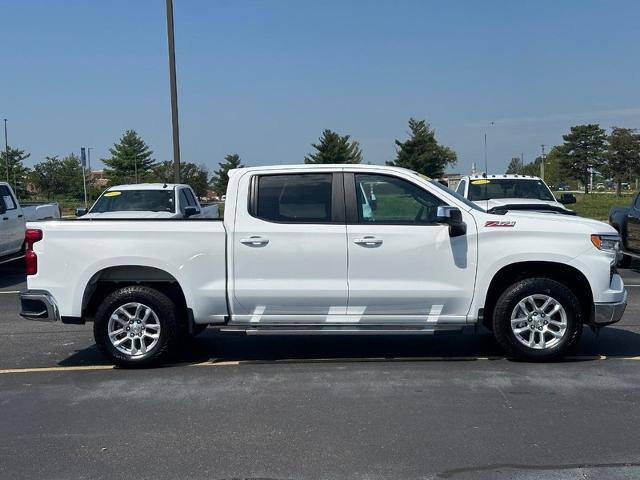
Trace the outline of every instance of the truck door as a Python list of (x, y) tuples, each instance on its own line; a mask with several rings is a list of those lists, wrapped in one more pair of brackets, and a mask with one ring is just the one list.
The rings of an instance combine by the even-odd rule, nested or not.
[(229, 237), (232, 260), (229, 286), (233, 321), (241, 323), (303, 323), (310, 324), (331, 322), (345, 316), (347, 301), (347, 256), (346, 227), (344, 221), (344, 194), (341, 173), (321, 170), (311, 173), (256, 174), (249, 172), (240, 177), (234, 228)]
[(633, 203), (628, 212), (627, 225), (627, 247), (633, 251), (640, 251), (640, 193), (635, 198)]
[(2, 254), (10, 254), (18, 252), (22, 247), (24, 240), (24, 220), (22, 211), (19, 207), (16, 200), (11, 191), (6, 185), (0, 185), (0, 195), (5, 203), (6, 209), (5, 213), (0, 216), (0, 228), (3, 231), (0, 237), (2, 242)]
[(385, 323), (392, 322), (406, 324), (465, 323), (473, 295), (477, 260), (476, 227), (473, 218), (465, 211), (461, 212), (467, 225), (467, 235), (449, 237), (448, 226), (435, 223), (437, 207), (447, 205), (438, 195), (436, 187), (427, 192), (425, 185), (387, 174), (344, 173), (345, 188), (348, 247), (348, 273), (349, 295), (347, 317), (358, 323)]

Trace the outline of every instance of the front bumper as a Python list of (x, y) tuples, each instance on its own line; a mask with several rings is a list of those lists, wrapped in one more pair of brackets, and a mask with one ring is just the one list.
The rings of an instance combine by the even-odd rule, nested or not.
[(32, 320), (53, 322), (61, 320), (58, 308), (52, 296), (47, 291), (31, 290), (20, 293), (21, 309), (20, 315), (25, 318)]
[(594, 307), (592, 319), (594, 324), (598, 327), (607, 325), (618, 322), (622, 317), (627, 305), (627, 292), (625, 289), (624, 293), (624, 297), (622, 301), (610, 303), (594, 303)]

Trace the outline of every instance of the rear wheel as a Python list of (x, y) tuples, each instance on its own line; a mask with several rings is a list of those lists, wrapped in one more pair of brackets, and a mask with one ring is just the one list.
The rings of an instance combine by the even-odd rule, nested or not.
[(104, 300), (97, 310), (94, 325), (94, 335), (97, 346), (105, 355), (117, 365), (130, 367), (137, 366), (148, 366), (162, 361), (175, 347), (179, 338), (179, 325), (176, 307), (172, 301), (162, 293), (149, 287), (139, 286), (130, 286), (115, 291)]
[(551, 360), (565, 355), (578, 341), (582, 328), (581, 307), (578, 299), (574, 293), (562, 283), (546, 278), (530, 278), (516, 282), (505, 290), (498, 300), (494, 311), (493, 326), (496, 339), (509, 355), (526, 360)]

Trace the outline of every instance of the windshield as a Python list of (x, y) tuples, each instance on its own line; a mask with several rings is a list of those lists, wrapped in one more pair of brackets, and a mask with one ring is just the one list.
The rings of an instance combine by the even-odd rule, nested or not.
[(435, 180), (428, 180), (431, 184), (444, 191), (469, 207), (475, 210), (482, 211), (486, 211), (477, 205), (453, 190), (445, 186), (439, 182)]
[(99, 198), (91, 209), (89, 213), (99, 213), (112, 212), (133, 211), (174, 212), (174, 194), (173, 190), (125, 190), (121, 191), (110, 191), (106, 192)]
[(484, 179), (471, 180), (469, 185), (468, 196), (469, 200), (475, 201), (495, 199), (514, 198), (539, 200), (548, 201), (555, 201), (554, 197), (542, 180), (508, 178), (500, 179), (488, 178)]

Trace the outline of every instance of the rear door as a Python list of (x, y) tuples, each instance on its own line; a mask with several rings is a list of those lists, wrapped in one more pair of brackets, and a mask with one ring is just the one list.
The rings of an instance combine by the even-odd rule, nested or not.
[(465, 211), (461, 212), (467, 225), (467, 235), (450, 237), (447, 225), (436, 223), (437, 207), (447, 205), (435, 187), (429, 190), (424, 186), (405, 178), (388, 174), (344, 173), (347, 211), (348, 267), (349, 298), (347, 317), (358, 323), (394, 323), (405, 324), (465, 323), (473, 296), (477, 255), (475, 220)]
[(347, 310), (347, 257), (346, 228), (344, 220), (344, 193), (341, 173), (318, 169), (312, 173), (261, 174), (248, 172), (239, 179), (239, 185), (234, 230), (229, 236), (233, 272), (230, 285), (233, 321), (242, 323), (323, 324), (341, 320)]
[(6, 212), (0, 216), (0, 229), (2, 229), (2, 233), (0, 237), (2, 242), (2, 254), (8, 254), (18, 252), (22, 247), (24, 240), (24, 220), (22, 211), (18, 206), (17, 202), (10, 189), (5, 185), (0, 185), (0, 194), (6, 206)]

